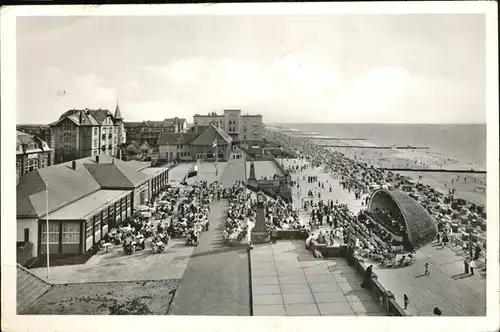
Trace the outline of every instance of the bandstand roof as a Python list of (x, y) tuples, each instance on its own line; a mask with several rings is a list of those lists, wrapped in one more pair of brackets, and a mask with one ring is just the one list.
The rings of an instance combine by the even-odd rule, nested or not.
[[(390, 190), (380, 189), (373, 192), (370, 202), (377, 199), (377, 195), (381, 195), (383, 193), (387, 194), (394, 202), (398, 207), (404, 218), (407, 228), (408, 239), (415, 249), (425, 246), (434, 240), (437, 235), (437, 226), (435, 220), (421, 204), (403, 192), (398, 190)], [(370, 204), (370, 211), (371, 209), (371, 202)]]

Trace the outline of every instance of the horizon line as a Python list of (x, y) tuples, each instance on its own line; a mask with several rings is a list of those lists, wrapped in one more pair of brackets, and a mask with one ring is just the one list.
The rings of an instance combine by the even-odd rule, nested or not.
[(272, 124), (282, 125), (305, 124), (361, 124), (359, 125), (366, 124), (381, 124), (386, 125), (390, 124), (401, 125), (466, 125), (477, 124), (486, 125), (488, 122), (275, 122), (271, 122), (267, 124), (274, 125)]

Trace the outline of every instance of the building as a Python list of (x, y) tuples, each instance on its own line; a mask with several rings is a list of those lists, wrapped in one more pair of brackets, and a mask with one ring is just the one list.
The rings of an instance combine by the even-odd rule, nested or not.
[[(160, 135), (158, 141), (159, 155), (159, 159), (163, 160), (180, 162), (183, 161), (194, 161), (198, 160), (213, 161), (217, 160), (224, 161), (228, 160), (232, 149), (231, 145), (232, 141), (231, 137), (223, 130), (213, 125), (209, 125), (198, 131), (194, 128), (185, 133), (173, 134), (166, 133)], [(213, 142), (217, 142), (217, 148), (213, 147)], [(216, 158), (215, 152), (219, 157)]]
[(97, 155), (39, 169), (22, 176), (17, 187), (17, 241), (30, 245), (32, 258), (46, 252), (46, 223), (47, 217), (46, 194), (48, 190), (49, 247), (50, 253), (84, 253), (94, 245), (111, 229), (118, 226), (125, 219), (131, 217), (136, 207), (147, 202), (168, 184), (168, 168), (149, 167), (149, 163), (133, 161), (127, 162), (105, 155)]
[(226, 131), (232, 138), (233, 145), (240, 145), (243, 147), (257, 146), (261, 147), (263, 134), (264, 134), (263, 129), (262, 115), (257, 115), (241, 114), (241, 110), (224, 110), (223, 114), (217, 114), (216, 112), (212, 112), (206, 115), (195, 114), (193, 117), (193, 126), (203, 126), (214, 125)]
[(147, 142), (151, 147), (156, 147), (160, 134), (165, 133), (181, 133), (187, 130), (187, 124), (186, 119), (174, 117), (176, 118), (165, 119), (162, 121), (125, 122), (124, 125), (127, 132), (127, 141), (135, 141), (142, 145), (142, 143)]
[(58, 163), (102, 154), (106, 154), (113, 157), (118, 156), (120, 150), (119, 148), (125, 141), (126, 134), (120, 109), (117, 104), (114, 116), (109, 110), (102, 109), (94, 110), (70, 110), (61, 115), (60, 119), (50, 125), (55, 138), (55, 162)]
[[(17, 130), (31, 135), (36, 136), (42, 140), (47, 143), (50, 148), (54, 148), (55, 142), (55, 138), (50, 126), (46, 125), (21, 124), (16, 126)], [(52, 159), (51, 164), (55, 163)], [(52, 158), (55, 156), (52, 154)]]
[(16, 131), (16, 180), (18, 184), (21, 176), (36, 169), (47, 167), (53, 164), (54, 160), (53, 158), (54, 152), (47, 143), (37, 136), (31, 135), (20, 131)]

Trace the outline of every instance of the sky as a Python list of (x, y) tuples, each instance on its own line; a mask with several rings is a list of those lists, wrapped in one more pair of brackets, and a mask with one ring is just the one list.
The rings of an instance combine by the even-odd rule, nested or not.
[(52, 123), (67, 109), (100, 108), (114, 110), (118, 99), (125, 121), (159, 120), (176, 116), (186, 118), (190, 123), (195, 113), (205, 114), (226, 109), (241, 109), (243, 113), (262, 114), (266, 123), (332, 122), (337, 123), (486, 123), (485, 78), (485, 19), (481, 14), (413, 14), (407, 15), (252, 16), (248, 16), (64, 17), (17, 17), (17, 123)]

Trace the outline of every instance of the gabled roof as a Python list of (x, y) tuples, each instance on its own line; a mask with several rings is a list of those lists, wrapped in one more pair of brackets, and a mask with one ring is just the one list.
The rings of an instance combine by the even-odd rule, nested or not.
[(77, 162), (77, 170), (71, 169), (71, 162), (38, 169), (21, 176), (16, 192), (17, 196), (17, 215), (23, 217), (39, 217), (46, 214), (45, 185), (44, 181), (48, 181), (49, 201), (49, 211), (51, 211), (83, 197), (100, 189), (99, 183), (93, 177), (86, 168), (82, 166), (81, 162)]
[(220, 146), (225, 146), (231, 144), (231, 139), (226, 133), (212, 125), (211, 125), (198, 136), (191, 144), (199, 146), (205, 146), (212, 145), (215, 139), (217, 139), (217, 144)]
[(89, 110), (90, 113), (95, 119), (99, 124), (102, 124), (103, 122), (108, 116), (112, 118), (114, 123), (115, 118), (114, 120), (112, 113), (108, 110), (103, 109), (99, 109), (97, 110)]
[(178, 145), (176, 144), (188, 145), (192, 143), (201, 133), (194, 133), (188, 132), (190, 133), (164, 133), (160, 134), (157, 144), (160, 145)]
[(142, 128), (144, 126), (148, 126), (143, 122), (124, 122), (124, 127), (125, 129), (130, 128)]
[(89, 195), (101, 189), (132, 189), (148, 180), (148, 176), (140, 171), (148, 167), (141, 163), (132, 163), (113, 158), (105, 155), (100, 155), (98, 164), (95, 157), (91, 157), (75, 160), (76, 170), (72, 169), (72, 161), (35, 170), (20, 177), (20, 181), (17, 187), (17, 217), (40, 218), (46, 214), (45, 190), (46, 189), (44, 180), (48, 182), (49, 200), (49, 211), (53, 211)]
[[(122, 173), (129, 182), (134, 186), (140, 184), (146, 180), (147, 178), (141, 175), (143, 174), (137, 172), (137, 165), (111, 157), (107, 155), (99, 155), (99, 164), (96, 163), (96, 157), (89, 157), (80, 159), (86, 166), (91, 165), (96, 165), (99, 167), (109, 167), (106, 165), (111, 165), (115, 167), (118, 171)], [(103, 183), (106, 181), (97, 176), (96, 179), (99, 183)], [(102, 175), (105, 173), (99, 172), (98, 175)], [(105, 189), (108, 187), (102, 187)]]
[(114, 122), (115, 120), (112, 114), (109, 110), (103, 109), (91, 110), (87, 109), (83, 110), (77, 110), (73, 109), (65, 112), (61, 115), (59, 119), (50, 125), (53, 126), (59, 125), (60, 123), (66, 119), (68, 119), (74, 123), (79, 126), (83, 126), (88, 125), (93, 126), (102, 124), (105, 119), (110, 116)]

